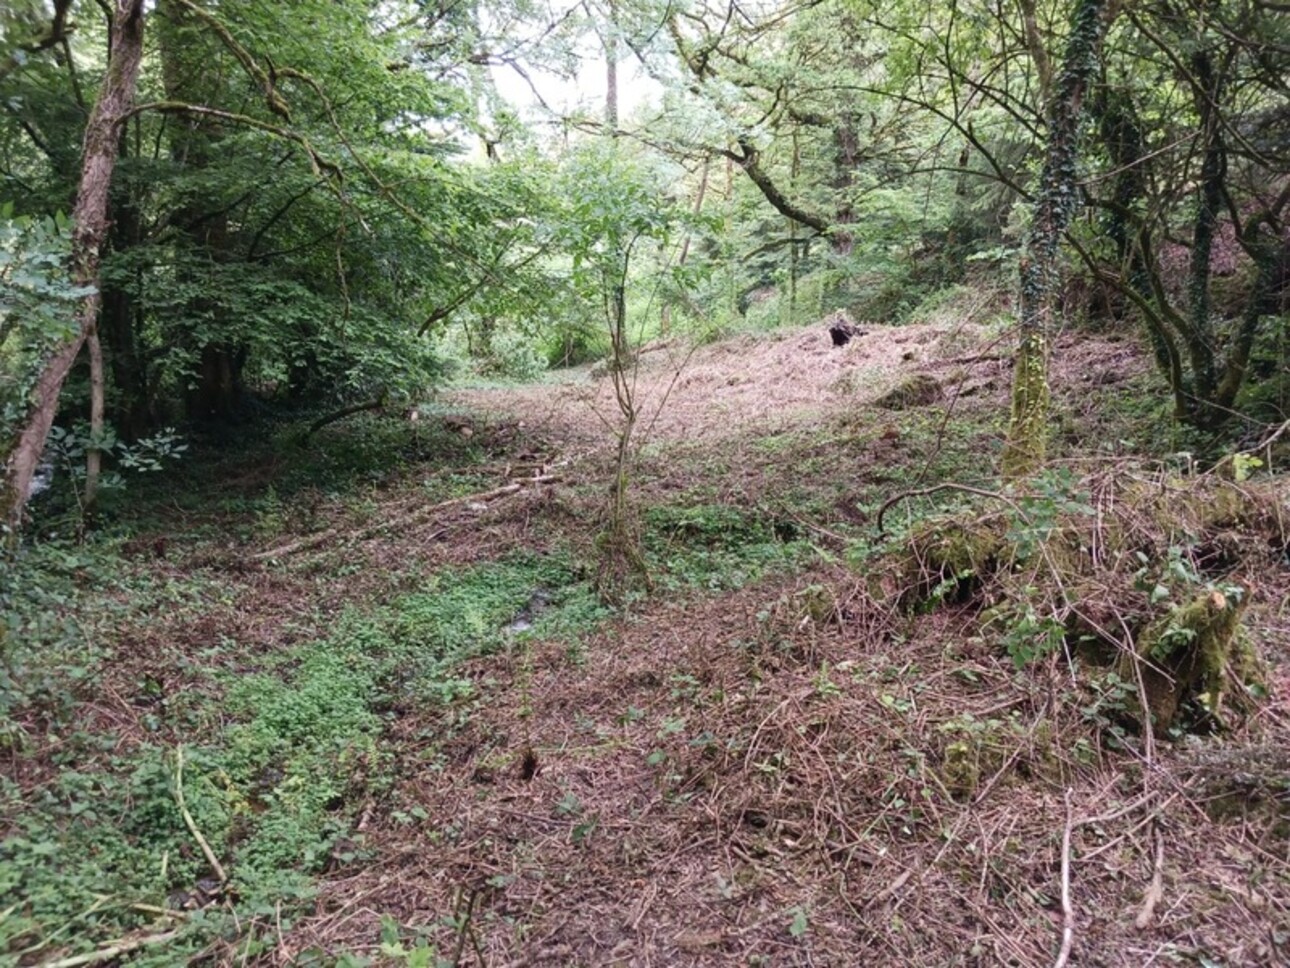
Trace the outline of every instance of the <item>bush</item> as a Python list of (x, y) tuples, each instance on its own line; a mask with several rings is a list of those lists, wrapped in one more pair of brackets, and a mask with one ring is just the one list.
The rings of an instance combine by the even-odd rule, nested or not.
[(523, 381), (537, 379), (547, 368), (547, 362), (534, 340), (520, 331), (507, 329), (497, 333), (492, 337), (489, 355), (481, 362), (480, 369), (482, 373)]
[(557, 327), (547, 338), (541, 349), (548, 367), (553, 368), (576, 366), (604, 359), (609, 353), (609, 345), (604, 331), (594, 326), (573, 324)]

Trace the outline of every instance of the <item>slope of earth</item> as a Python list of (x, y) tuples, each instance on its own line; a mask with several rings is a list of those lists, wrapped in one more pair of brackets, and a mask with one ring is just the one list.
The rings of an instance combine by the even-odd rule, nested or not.
[[(980, 575), (905, 573), (901, 543), (935, 513), (981, 507), (943, 481), (990, 491), (1006, 406), (1009, 359), (990, 332), (969, 325), (876, 329), (837, 349), (821, 327), (688, 349), (677, 343), (646, 348), (632, 377), (645, 420), (631, 488), (653, 592), (609, 611), (591, 593), (597, 530), (614, 464), (612, 381), (580, 369), (534, 385), (457, 390), (409, 424), (362, 418), (236, 464), (193, 468), (194, 496), (173, 485), (122, 546), (111, 580), (63, 563), (84, 591), (65, 608), (99, 644), (86, 686), (67, 684), (64, 699), (21, 703), (7, 750), (5, 807), (55, 818), (6, 821), (4, 904), (24, 922), (0, 938), (23, 964), (121, 948), (138, 963), (569, 965), (1013, 965), (1278, 964), (1290, 945), (1286, 548), (1224, 535), (1225, 582), (1252, 592), (1244, 623), (1267, 662), (1263, 697), (1224, 727), (1147, 740), (1130, 727), (1131, 690), (1111, 674), (1091, 674), (1061, 647), (1026, 659)], [(1142, 351), (1130, 342), (1079, 337), (1056, 347), (1061, 423), (1052, 496), (1025, 505), (1026, 514), (1062, 507), (1081, 481), (1144, 473), (1125, 439), (1151, 428), (1133, 401), (1150, 393)], [(1201, 535), (1157, 587), (1181, 601), (1203, 585)], [(101, 834), (85, 805), (125, 829), (121, 844), (106, 839), (91, 872), (70, 852)], [(1283, 478), (1262, 486), (1285, 509)]]

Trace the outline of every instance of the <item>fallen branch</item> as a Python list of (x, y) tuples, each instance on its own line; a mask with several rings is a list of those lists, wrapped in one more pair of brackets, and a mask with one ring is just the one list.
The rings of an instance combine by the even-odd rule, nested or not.
[[(124, 905), (127, 909), (154, 914), (158, 916), (174, 920), (186, 920), (189, 915), (185, 912), (141, 902), (131, 902)], [(114, 900), (114, 895), (94, 894), (97, 902), (106, 904)], [(1, 917), (10, 912), (0, 912)]]
[(341, 408), (317, 419), (310, 425), (305, 434), (303, 440), (307, 441), (318, 431), (331, 424), (358, 413), (382, 409), (388, 404), (388, 394), (382, 393), (381, 395), (370, 400), (357, 403)]
[(1063, 968), (1068, 962), (1073, 946), (1075, 922), (1074, 910), (1071, 898), (1070, 874), (1071, 870), (1071, 842), (1074, 823), (1071, 801), (1071, 792), (1068, 788), (1065, 795), (1066, 819), (1063, 833), (1061, 865), (1061, 900), (1063, 915), (1062, 943), (1053, 968)]
[(1164, 840), (1157, 820), (1153, 825), (1153, 834), (1155, 842), (1155, 853), (1152, 879), (1144, 896), (1142, 908), (1134, 922), (1138, 930), (1146, 930), (1150, 925), (1153, 918), (1155, 909), (1163, 896), (1163, 878)]
[[(378, 523), (351, 533), (352, 538), (363, 539), (387, 529), (406, 526), (427, 515), (463, 504), (486, 502), (517, 493), (526, 486), (556, 483), (562, 479), (559, 475), (541, 475), (497, 487), (490, 490), (455, 498), (425, 507), (417, 508), (410, 512)], [(339, 528), (332, 528), (314, 535), (283, 546), (252, 555), (250, 560), (257, 561), (275, 559), (310, 550), (342, 536), (344, 532)]]
[(165, 933), (130, 939), (123, 939), (112, 943), (106, 947), (84, 954), (44, 963), (43, 968), (74, 968), (99, 962), (113, 960), (123, 955), (149, 945), (164, 943), (178, 936), (179, 931), (170, 931)]
[(183, 788), (183, 748), (181, 744), (176, 747), (176, 775), (175, 798), (185, 824), (193, 836), (212, 870), (221, 884), (225, 884), (228, 879), (227, 874), (207, 841), (201, 833), (194, 819), (186, 806)]
[(894, 505), (912, 497), (925, 497), (942, 491), (953, 490), (1001, 501), (1016, 511), (1023, 521), (1029, 522), (1027, 517), (1013, 500), (1005, 494), (971, 486), (952, 482), (944, 482), (932, 486), (905, 491), (892, 496), (883, 504), (878, 513), (876, 521), (878, 536), (884, 537), (884, 516)]
[(940, 368), (955, 365), (972, 365), (989, 362), (1010, 361), (1014, 354), (1010, 353), (986, 354), (979, 354), (928, 361), (920, 365), (926, 368)]

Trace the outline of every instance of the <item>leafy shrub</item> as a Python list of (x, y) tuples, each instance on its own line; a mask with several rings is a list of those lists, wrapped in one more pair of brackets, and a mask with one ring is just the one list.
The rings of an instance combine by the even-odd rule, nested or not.
[(27, 412), (27, 398), (48, 349), (75, 332), (75, 303), (93, 290), (73, 285), (66, 267), (70, 247), (70, 222), (64, 217), (42, 219), (14, 218), (12, 203), (0, 204), (0, 438), (5, 439)]
[(584, 323), (557, 325), (544, 340), (542, 351), (548, 366), (552, 368), (576, 366), (603, 359), (609, 354), (609, 342), (606, 334), (602, 329)]
[(534, 380), (547, 369), (547, 361), (534, 339), (521, 331), (507, 328), (492, 336), (489, 355), (480, 367), (484, 373), (522, 381)]

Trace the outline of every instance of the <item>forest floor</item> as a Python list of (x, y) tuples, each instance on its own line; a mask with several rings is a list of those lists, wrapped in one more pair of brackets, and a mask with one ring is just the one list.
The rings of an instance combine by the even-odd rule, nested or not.
[[(823, 325), (688, 348), (678, 341), (647, 347), (633, 376), (646, 418), (631, 488), (653, 589), (610, 610), (593, 594), (597, 537), (614, 461), (611, 381), (579, 368), (530, 384), (447, 392), (414, 420), (361, 416), (306, 437), (295, 427), (264, 439), (252, 455), (210, 450), (142, 495), (144, 508), (92, 553), (39, 549), (42, 652), (25, 672), (40, 687), (5, 687), (14, 723), (0, 739), (5, 836), (0, 868), (0, 951), (24, 965), (122, 949), (137, 963), (500, 965), (1054, 965), (1069, 931), (1071, 965), (1276, 965), (1290, 958), (1290, 611), (1285, 534), (1250, 519), (1205, 535), (1167, 534), (1151, 553), (1178, 566), (1149, 593), (1181, 602), (1218, 581), (1249, 591), (1243, 625), (1268, 666), (1240, 716), (1151, 740), (1129, 727), (1132, 688), (1059, 648), (1030, 655), (1000, 622), (998, 588), (967, 574), (910, 577), (903, 549), (921, 524), (949, 513), (996, 514), (962, 490), (913, 493), (876, 519), (888, 499), (950, 482), (991, 492), (1006, 408), (1008, 353), (987, 327), (939, 323), (871, 331), (836, 349)], [(1135, 454), (1161, 451), (1146, 360), (1133, 342), (1081, 335), (1058, 342), (1058, 479), (1021, 516), (1062, 511), (1089, 482), (1136, 475), (1163, 490), (1171, 477)], [(1282, 510), (1290, 489), (1283, 475), (1247, 487)], [(1222, 575), (1203, 549), (1222, 544)]]

